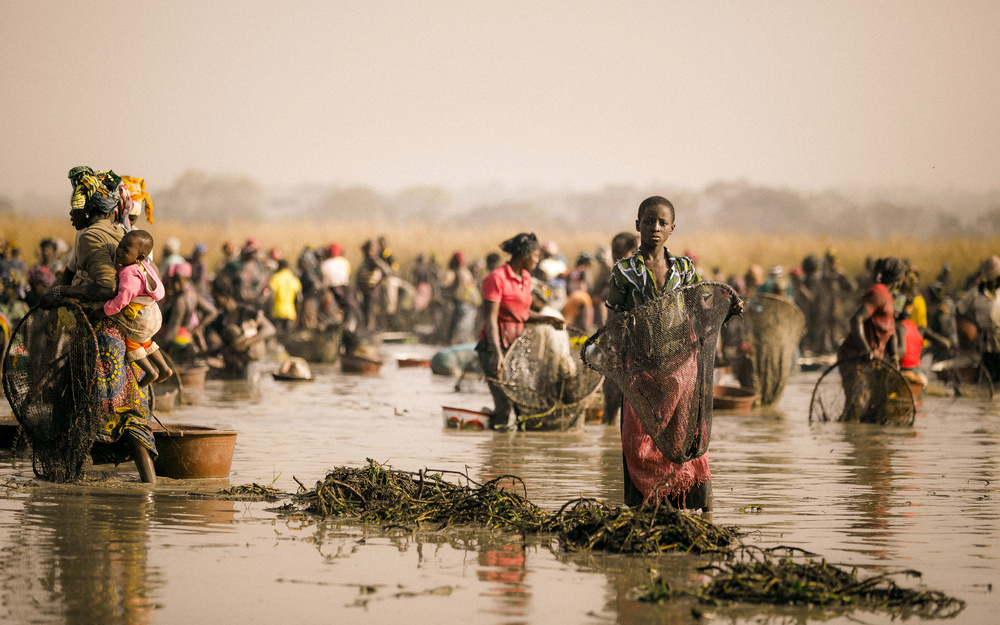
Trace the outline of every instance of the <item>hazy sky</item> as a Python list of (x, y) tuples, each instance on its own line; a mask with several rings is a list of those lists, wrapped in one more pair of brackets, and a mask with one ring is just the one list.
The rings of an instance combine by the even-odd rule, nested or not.
[(152, 188), (169, 186), (187, 168), (248, 175), (267, 185), (309, 182), (370, 185), (387, 191), (412, 184), (600, 187), (607, 183), (660, 183), (698, 188), (715, 180), (737, 179), (809, 190), (837, 186), (910, 185), (978, 190), (1000, 187), (1000, 2), (986, 1), (597, 2), (581, 1), (306, 1), (278, 2), (183, 0), (144, 2), (0, 0), (0, 196), (67, 191), (66, 171), (79, 163), (145, 178)]

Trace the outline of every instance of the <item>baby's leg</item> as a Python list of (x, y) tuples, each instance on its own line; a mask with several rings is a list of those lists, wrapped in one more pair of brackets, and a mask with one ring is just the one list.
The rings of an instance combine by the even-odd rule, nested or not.
[(135, 360), (135, 364), (139, 366), (145, 374), (139, 382), (138, 381), (139, 386), (147, 386), (156, 380), (159, 374), (158, 369), (150, 361), (147, 357), (142, 357)]
[(163, 382), (173, 375), (173, 371), (168, 365), (160, 351), (156, 349), (149, 357), (153, 361), (159, 372), (159, 376), (154, 381), (158, 383)]

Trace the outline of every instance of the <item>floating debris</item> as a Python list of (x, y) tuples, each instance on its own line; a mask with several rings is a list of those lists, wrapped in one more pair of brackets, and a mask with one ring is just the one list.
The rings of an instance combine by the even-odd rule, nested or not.
[[(302, 488), (296, 498), (307, 505), (306, 511), (323, 516), (350, 516), (365, 522), (383, 523), (391, 526), (442, 529), (450, 525), (480, 525), (493, 529), (523, 532), (538, 532), (544, 521), (545, 513), (524, 496), (502, 485), (525, 487), (519, 477), (502, 475), (481, 485), (459, 472), (425, 470), (410, 472), (395, 470), (369, 459), (366, 468), (339, 467), (333, 470), (311, 492)], [(443, 474), (453, 474), (465, 480), (465, 486), (444, 480)]]
[(264, 486), (254, 483), (242, 485), (220, 490), (217, 498), (238, 501), (263, 501), (272, 502), (287, 498), (291, 495), (279, 490), (271, 486)]
[[(414, 472), (399, 471), (369, 459), (364, 468), (337, 467), (311, 490), (298, 481), (301, 490), (293, 496), (256, 484), (219, 491), (225, 497), (289, 497), (304, 509), (288, 503), (277, 510), (285, 513), (348, 517), (364, 523), (380, 523), (384, 529), (426, 530), (439, 531), (450, 526), (475, 526), (524, 535), (555, 535), (560, 548), (567, 551), (599, 550), (627, 554), (652, 554), (672, 552), (713, 553), (718, 560), (699, 569), (714, 578), (697, 591), (675, 590), (660, 576), (637, 588), (639, 601), (661, 601), (685, 595), (716, 606), (731, 602), (818, 607), (824, 609), (858, 608), (889, 611), (896, 617), (950, 618), (963, 610), (966, 603), (935, 591), (906, 589), (896, 585), (887, 574), (860, 579), (855, 568), (849, 571), (816, 558), (816, 554), (789, 547), (766, 549), (738, 544), (739, 528), (716, 526), (702, 517), (681, 512), (666, 502), (649, 502), (640, 507), (624, 508), (589, 498), (572, 499), (555, 512), (546, 512), (527, 499), (524, 482), (516, 476), (502, 476), (480, 484), (462, 472), (429, 470)], [(740, 512), (760, 512), (760, 506), (745, 506)], [(893, 574), (919, 576), (920, 572), (909, 570)], [(447, 475), (457, 476), (457, 483), (443, 479)], [(361, 586), (362, 596), (373, 591)], [(368, 600), (362, 597), (356, 603), (363, 606)], [(431, 589), (430, 594), (439, 594), (444, 589)]]
[(737, 528), (717, 526), (700, 517), (682, 512), (665, 502), (659, 503), (649, 502), (641, 507), (627, 508), (611, 506), (599, 500), (582, 498), (568, 502), (548, 520), (546, 530), (558, 533), (565, 548), (572, 551), (599, 550), (645, 554), (679, 551), (701, 553), (726, 549), (737, 540), (739, 534)]
[[(563, 549), (573, 551), (597, 549), (622, 553), (660, 553), (668, 551), (704, 552), (725, 548), (736, 540), (738, 534), (735, 528), (718, 527), (703, 519), (677, 510), (666, 503), (653, 503), (637, 508), (620, 508), (597, 500), (582, 498), (569, 501), (555, 513), (548, 513), (527, 499), (523, 481), (515, 476), (502, 476), (481, 484), (460, 472), (423, 470), (416, 473), (394, 470), (369, 459), (366, 468), (338, 467), (312, 490), (302, 488), (295, 498), (307, 506), (306, 511), (323, 517), (350, 516), (364, 522), (382, 523), (389, 527), (441, 530), (450, 525), (472, 525), (524, 534), (556, 534)], [(457, 475), (464, 484), (445, 481), (445, 474)]]
[[(888, 611), (905, 618), (912, 615), (924, 618), (951, 618), (964, 609), (965, 602), (936, 591), (907, 589), (899, 586), (887, 574), (861, 579), (855, 569), (847, 570), (822, 560), (813, 560), (814, 554), (787, 547), (768, 549), (744, 546), (729, 555), (725, 561), (699, 569), (715, 576), (695, 594), (673, 589), (668, 582), (659, 577), (640, 587), (640, 601), (658, 601), (675, 598), (682, 594), (692, 594), (705, 603), (736, 602), (816, 606), (821, 608), (848, 607)], [(920, 577), (919, 571), (907, 570), (892, 574)]]

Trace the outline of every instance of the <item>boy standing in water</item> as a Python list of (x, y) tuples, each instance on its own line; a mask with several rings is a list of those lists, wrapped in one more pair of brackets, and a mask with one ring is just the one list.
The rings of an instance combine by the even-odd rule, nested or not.
[(138, 385), (143, 386), (166, 380), (173, 374), (152, 338), (162, 325), (162, 316), (157, 301), (162, 300), (165, 294), (165, 289), (152, 264), (145, 260), (153, 248), (153, 239), (147, 231), (133, 230), (123, 236), (116, 250), (115, 262), (118, 267), (118, 287), (116, 296), (104, 304), (103, 311), (119, 325), (125, 336), (126, 362), (135, 362), (145, 373)]
[[(685, 256), (673, 256), (665, 246), (674, 229), (674, 207), (665, 197), (653, 196), (641, 202), (635, 224), (640, 236), (638, 252), (616, 263), (612, 271), (607, 306), (617, 313), (628, 312), (649, 301), (661, 297), (679, 287), (699, 283), (701, 279), (692, 260)], [(623, 399), (621, 421), (625, 504), (631, 506), (640, 505), (658, 489), (659, 494), (677, 508), (711, 510), (712, 493), (707, 453), (682, 464), (671, 462), (660, 452), (627, 399)], [(697, 375), (697, 365), (681, 365), (671, 376), (674, 380), (660, 380), (664, 384), (675, 384), (677, 389), (693, 387), (688, 377)], [(676, 416), (672, 413), (660, 415), (666, 423)]]

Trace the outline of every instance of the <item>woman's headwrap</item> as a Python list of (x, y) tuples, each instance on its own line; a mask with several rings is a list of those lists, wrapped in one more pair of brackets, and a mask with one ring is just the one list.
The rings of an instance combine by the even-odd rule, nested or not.
[(128, 228), (129, 224), (128, 215), (133, 206), (132, 199), (128, 191), (122, 183), (122, 179), (111, 170), (96, 172), (86, 165), (72, 168), (67, 175), (73, 186), (73, 193), (71, 199), (71, 210), (85, 210), (92, 213), (106, 214), (114, 214), (114, 219)]
[(885, 284), (892, 284), (903, 279), (906, 273), (906, 265), (902, 260), (896, 257), (888, 257), (877, 260), (875, 264), (874, 271), (875, 278), (878, 283)]

